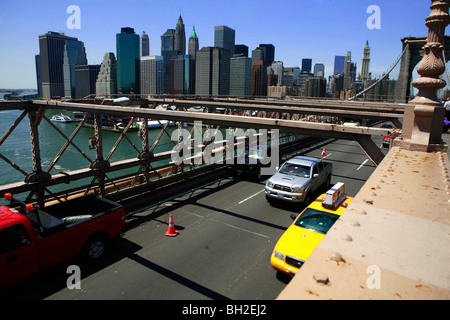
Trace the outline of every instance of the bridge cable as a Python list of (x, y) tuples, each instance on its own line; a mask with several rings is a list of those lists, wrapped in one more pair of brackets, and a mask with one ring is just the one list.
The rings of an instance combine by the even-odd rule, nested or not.
[(445, 52), (446, 51), (442, 50), (442, 55), (444, 63), (447, 76), (447, 78), (449, 82), (448, 81), (447, 85), (450, 85), (450, 76), (449, 71), (447, 66), (447, 62), (445, 56)]
[(354, 96), (349, 98), (349, 100), (352, 100), (363, 94), (372, 88), (379, 83), (389, 75), (396, 66), (403, 56), (407, 50), (409, 46), (409, 44), (407, 43), (403, 51), (395, 63), (390, 69), (387, 73), (386, 73), (377, 81), (371, 85), (367, 88), (360, 92)]

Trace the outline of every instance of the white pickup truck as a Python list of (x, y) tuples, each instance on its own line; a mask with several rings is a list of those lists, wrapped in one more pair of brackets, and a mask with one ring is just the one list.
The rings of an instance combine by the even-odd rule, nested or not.
[(319, 159), (301, 156), (297, 156), (286, 161), (281, 167), (276, 174), (271, 177), (267, 182), (265, 188), (265, 192), (266, 198), (269, 202), (273, 200), (280, 200), (294, 202), (303, 202), (309, 204), (314, 193), (322, 187), (328, 189), (331, 183), (331, 176), (333, 167), (332, 163), (325, 162)]

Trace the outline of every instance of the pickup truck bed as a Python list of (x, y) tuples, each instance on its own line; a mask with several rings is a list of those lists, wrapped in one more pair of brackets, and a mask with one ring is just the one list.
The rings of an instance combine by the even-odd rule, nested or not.
[(48, 235), (74, 226), (91, 219), (102, 216), (106, 213), (119, 208), (118, 204), (115, 203), (106, 199), (100, 199), (93, 195), (83, 197), (60, 203), (47, 207), (43, 210), (38, 209), (37, 214), (34, 212), (23, 213), (31, 222), (36, 231)]

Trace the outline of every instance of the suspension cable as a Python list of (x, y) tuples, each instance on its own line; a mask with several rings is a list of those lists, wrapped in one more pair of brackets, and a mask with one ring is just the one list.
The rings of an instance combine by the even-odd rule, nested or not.
[(387, 73), (386, 73), (377, 81), (367, 88), (360, 92), (354, 96), (349, 98), (349, 100), (352, 100), (363, 94), (372, 88), (379, 83), (389, 75), (396, 66), (403, 56), (407, 50), (409, 46), (409, 44), (407, 43), (404, 49), (399, 57), (395, 63), (390, 69)]
[(442, 55), (444, 63), (447, 76), (447, 78), (449, 82), (446, 84), (450, 85), (450, 78), (449, 71), (447, 66), (447, 62), (445, 56), (445, 50), (442, 50)]

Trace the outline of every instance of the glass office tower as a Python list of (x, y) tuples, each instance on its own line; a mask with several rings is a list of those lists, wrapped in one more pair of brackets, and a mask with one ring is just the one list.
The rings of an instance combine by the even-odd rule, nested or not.
[(339, 74), (339, 75), (344, 73), (345, 57), (346, 56), (335, 56), (334, 64), (334, 68), (333, 75)]
[(127, 94), (134, 93), (139, 93), (140, 87), (139, 81), (140, 49), (140, 37), (135, 33), (133, 28), (125, 27), (127, 28), (121, 28), (121, 33), (116, 34), (116, 44), (117, 66), (117, 88), (119, 93)]
[(230, 56), (233, 56), (235, 48), (235, 30), (226, 26), (215, 26), (214, 42), (214, 46), (220, 48), (226, 49), (226, 50), (230, 51)]
[(87, 65), (87, 61), (86, 54), (83, 42), (79, 41), (70, 40), (66, 40), (64, 51), (63, 65), (64, 87), (64, 92), (65, 98), (75, 98), (76, 94), (76, 86), (75, 67), (78, 65)]
[(53, 97), (63, 97), (65, 93), (64, 90), (64, 74), (63, 70), (64, 60), (64, 49), (67, 40), (74, 41), (78, 41), (78, 38), (68, 37), (61, 33), (49, 31), (48, 33), (39, 35), (39, 47), (40, 51), (38, 60), (40, 76), (40, 86), (42, 90), (42, 97), (45, 99), (50, 99)]
[(148, 95), (158, 95), (164, 93), (164, 77), (163, 68), (164, 68), (162, 56), (143, 56), (140, 60), (141, 68), (140, 66), (141, 78), (141, 94)]
[(252, 63), (252, 59), (248, 57), (244, 56), (239, 56), (237, 57), (232, 57), (230, 65), (230, 96), (246, 97), (251, 95), (251, 83)]
[(144, 31), (142, 36), (141, 39), (141, 56), (149, 56), (150, 54), (150, 43), (148, 34), (144, 33), (146, 32)]

